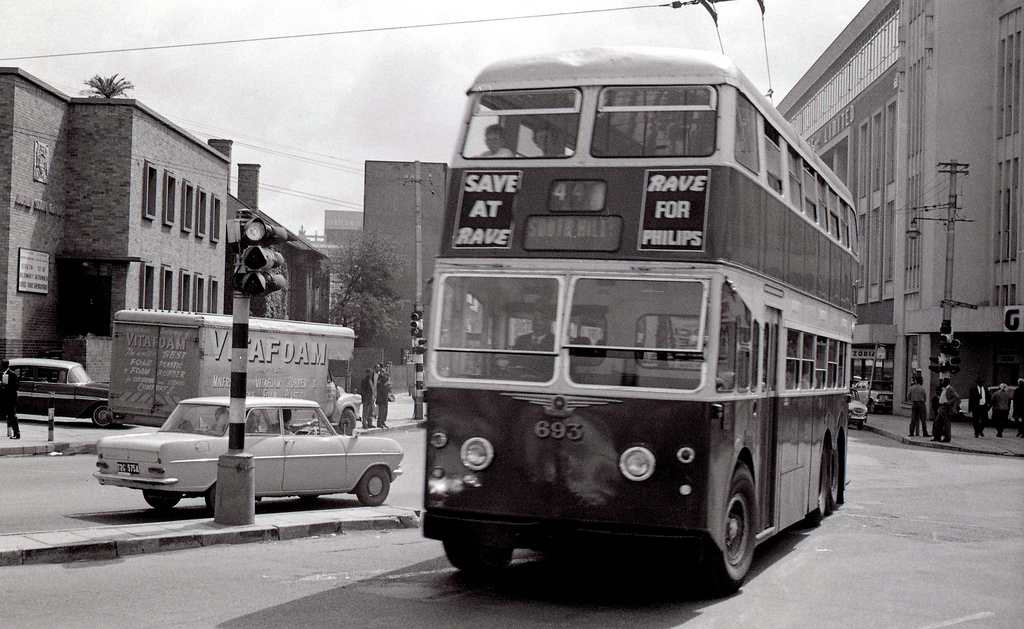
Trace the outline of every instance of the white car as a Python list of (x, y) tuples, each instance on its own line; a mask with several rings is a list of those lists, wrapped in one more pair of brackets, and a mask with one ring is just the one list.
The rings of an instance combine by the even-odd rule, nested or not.
[[(390, 485), (402, 472), (400, 465), (405, 453), (399, 443), (389, 438), (337, 434), (317, 403), (303, 399), (250, 397), (246, 399), (245, 451), (254, 455), (255, 497), (288, 496), (314, 497), (325, 494), (354, 493), (362, 505), (375, 506), (382, 504), (388, 496)], [(172, 509), (182, 498), (202, 497), (211, 511), (215, 502), (218, 457), (228, 451), (229, 397), (209, 397), (187, 399), (180, 402), (157, 432), (104, 437), (97, 442), (98, 470), (93, 475), (102, 484), (142, 490), (144, 499), (156, 509)]]

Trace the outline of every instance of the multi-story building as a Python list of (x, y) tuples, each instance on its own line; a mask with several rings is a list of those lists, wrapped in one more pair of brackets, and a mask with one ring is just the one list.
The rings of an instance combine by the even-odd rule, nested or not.
[[(858, 299), (853, 375), (894, 381), (897, 400), (904, 400), (910, 377), (920, 372), (933, 387), (939, 378), (928, 369), (930, 358), (937, 356), (940, 325), (950, 314), (953, 332), (961, 342), (961, 370), (951, 381), (963, 391), (979, 377), (989, 383), (1014, 383), (1023, 374), (1024, 348), (1017, 287), (1024, 277), (1024, 261), (1020, 257), (1020, 162), (1024, 154), (1020, 125), (1022, 30), (1024, 26), (1024, 4), (1019, 0), (870, 0), (778, 106), (847, 184), (857, 199), (858, 229), (863, 267), (856, 283)], [(951, 269), (949, 292), (946, 288), (947, 260)]]
[[(0, 68), (0, 200), (0, 350), (0, 357), (59, 355), (83, 362), (94, 377), (105, 378), (109, 372), (110, 341), (113, 313), (124, 308), (144, 308), (199, 312), (223, 312), (224, 295), (230, 295), (230, 277), (225, 274), (225, 228), (229, 205), (230, 140), (203, 142), (134, 99), (72, 98), (18, 68)], [(327, 285), (324, 278), (293, 268), (288, 312), (318, 321), (317, 304), (326, 312), (326, 287), (312, 297), (292, 293)], [(322, 253), (311, 265), (319, 268)]]

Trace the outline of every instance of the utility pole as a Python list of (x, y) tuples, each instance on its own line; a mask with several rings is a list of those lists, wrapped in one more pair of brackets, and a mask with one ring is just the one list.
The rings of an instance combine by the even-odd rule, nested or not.
[[(422, 253), (422, 204), (421, 181), (421, 162), (417, 160), (415, 164), (415, 260), (416, 279), (414, 313), (418, 313), (422, 325), (423, 302)], [(420, 339), (414, 338), (413, 356), (415, 367), (414, 409), (414, 421), (420, 421), (424, 420), (423, 405), (423, 368), (424, 354), (421, 350), (422, 344)]]
[(956, 215), (957, 207), (957, 190), (956, 185), (958, 174), (968, 174), (968, 164), (960, 164), (954, 160), (938, 164), (938, 172), (949, 174), (949, 187), (946, 226), (946, 251), (944, 288), (942, 304), (942, 323), (940, 329), (941, 340), (940, 345), (940, 356), (941, 378), (947, 382), (952, 374), (955, 366), (953, 359), (958, 358), (960, 342), (953, 339), (951, 316), (954, 303), (952, 299), (952, 293), (954, 274), (954, 252)]

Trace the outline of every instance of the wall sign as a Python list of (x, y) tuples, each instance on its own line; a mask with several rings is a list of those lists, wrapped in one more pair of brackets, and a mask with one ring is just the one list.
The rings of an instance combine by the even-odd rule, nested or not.
[(50, 254), (41, 251), (19, 248), (18, 283), (18, 291), (43, 294), (48, 294), (49, 270), (49, 264)]

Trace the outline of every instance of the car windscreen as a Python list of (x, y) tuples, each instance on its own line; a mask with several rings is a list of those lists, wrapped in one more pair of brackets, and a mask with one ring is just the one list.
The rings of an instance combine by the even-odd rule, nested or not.
[(227, 406), (192, 404), (179, 404), (164, 423), (159, 432), (183, 433), (210, 436), (223, 436), (226, 432), (229, 421), (229, 410)]

